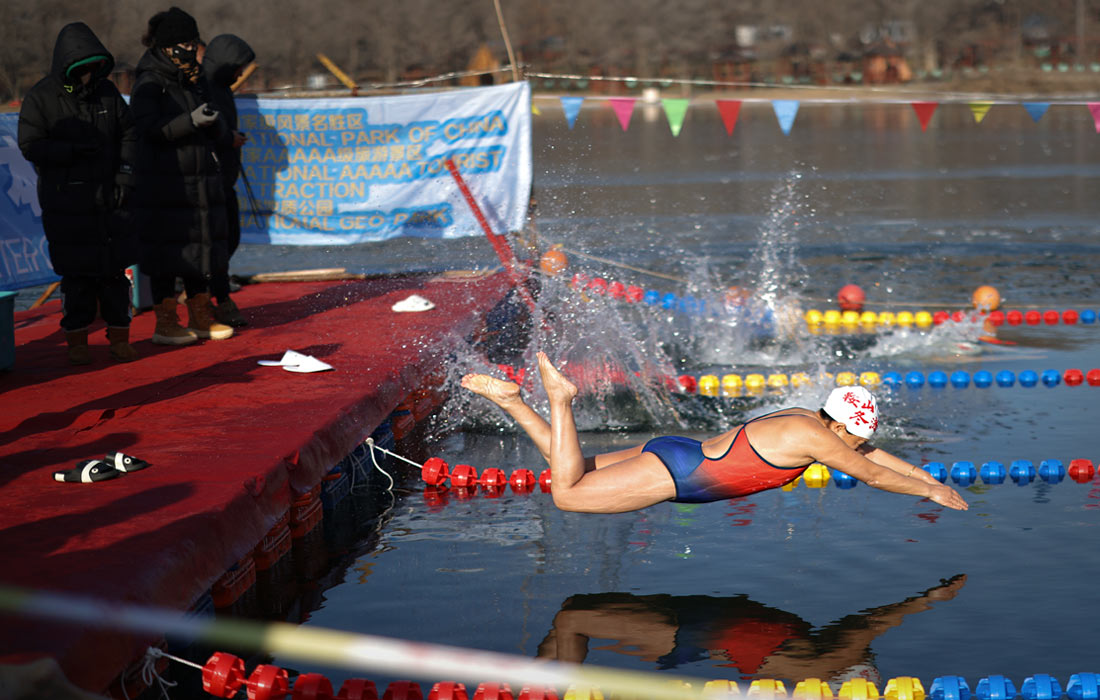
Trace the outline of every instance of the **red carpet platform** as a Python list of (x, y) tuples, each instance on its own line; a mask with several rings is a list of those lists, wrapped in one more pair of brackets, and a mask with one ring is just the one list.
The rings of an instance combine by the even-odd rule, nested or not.
[[(233, 296), (252, 324), (228, 340), (174, 348), (151, 345), (153, 313), (136, 316), (131, 335), (141, 359), (125, 365), (110, 360), (102, 325), (94, 326), (90, 341), (94, 365), (69, 368), (59, 326), (60, 302), (15, 314), (16, 364), (0, 377), (0, 583), (28, 588), (68, 591), (110, 599), (186, 609), (232, 564), (249, 552), (287, 509), (292, 498), (319, 483), (328, 470), (362, 441), (442, 362), (446, 351), (479, 326), (485, 313), (504, 297), (509, 284), (503, 274), (480, 276), (416, 276), (359, 281), (250, 284)], [(0, 617), (0, 664), (46, 654), (57, 658), (71, 681), (96, 692), (106, 688), (127, 664), (139, 657), (150, 640), (131, 639), (115, 633)], [(117, 450), (153, 463), (150, 468), (93, 484), (55, 482), (51, 473)], [(300, 375), (256, 362), (279, 359), (287, 348), (313, 356), (335, 367), (334, 371)], [(390, 306), (413, 293), (433, 301), (437, 308), (419, 313), (394, 313)]]

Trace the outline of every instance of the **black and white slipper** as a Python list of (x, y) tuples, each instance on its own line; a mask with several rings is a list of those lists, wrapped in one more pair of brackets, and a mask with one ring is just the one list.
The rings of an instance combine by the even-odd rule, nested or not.
[(121, 472), (128, 473), (144, 469), (152, 465), (148, 462), (119, 452), (113, 452), (107, 454), (105, 458), (106, 463)]
[(56, 481), (76, 483), (90, 483), (117, 478), (122, 475), (121, 471), (102, 461), (93, 459), (79, 462), (74, 469), (54, 472), (53, 476)]

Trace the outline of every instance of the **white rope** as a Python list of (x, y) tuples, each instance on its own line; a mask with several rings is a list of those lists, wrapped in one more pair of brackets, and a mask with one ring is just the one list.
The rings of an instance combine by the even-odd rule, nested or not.
[(376, 449), (418, 468), (422, 469), (423, 465), (379, 446), (374, 444), (372, 438), (368, 438), (367, 443), (372, 449)]
[(373, 437), (368, 437), (366, 441), (367, 446), (370, 448), (370, 454), (371, 460), (376, 470), (386, 476), (390, 483), (386, 490), (392, 494), (392, 490), (395, 484), (393, 477), (389, 473), (382, 469), (376, 460), (374, 450), (377, 449), (390, 454), (393, 454), (381, 447), (377, 447), (374, 443)]
[[(166, 653), (155, 647), (148, 647), (141, 661), (140, 675), (145, 687), (153, 687), (155, 683), (159, 690), (161, 697), (170, 700), (167, 689), (178, 685), (177, 682), (167, 680), (156, 671), (156, 663), (159, 658), (166, 658), (201, 670), (203, 667), (187, 660)], [(125, 682), (122, 682), (121, 687), (125, 700), (130, 700)]]

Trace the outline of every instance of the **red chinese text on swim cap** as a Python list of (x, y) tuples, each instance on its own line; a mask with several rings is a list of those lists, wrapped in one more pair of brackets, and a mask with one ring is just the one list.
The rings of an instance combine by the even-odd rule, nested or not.
[(858, 396), (853, 392), (846, 392), (843, 396), (844, 402), (849, 404), (857, 410), (852, 411), (851, 420), (856, 423), (869, 426), (872, 432), (876, 431), (878, 422), (874, 403), (870, 401), (861, 402)]

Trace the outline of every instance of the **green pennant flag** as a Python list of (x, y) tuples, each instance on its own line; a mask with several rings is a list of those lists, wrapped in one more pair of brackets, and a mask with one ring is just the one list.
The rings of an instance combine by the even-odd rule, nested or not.
[(671, 131), (674, 137), (678, 137), (684, 121), (690, 100), (685, 98), (664, 98), (662, 102)]
[(994, 104), (991, 102), (974, 102), (969, 104), (970, 110), (972, 111), (973, 117), (976, 123), (980, 124)]

